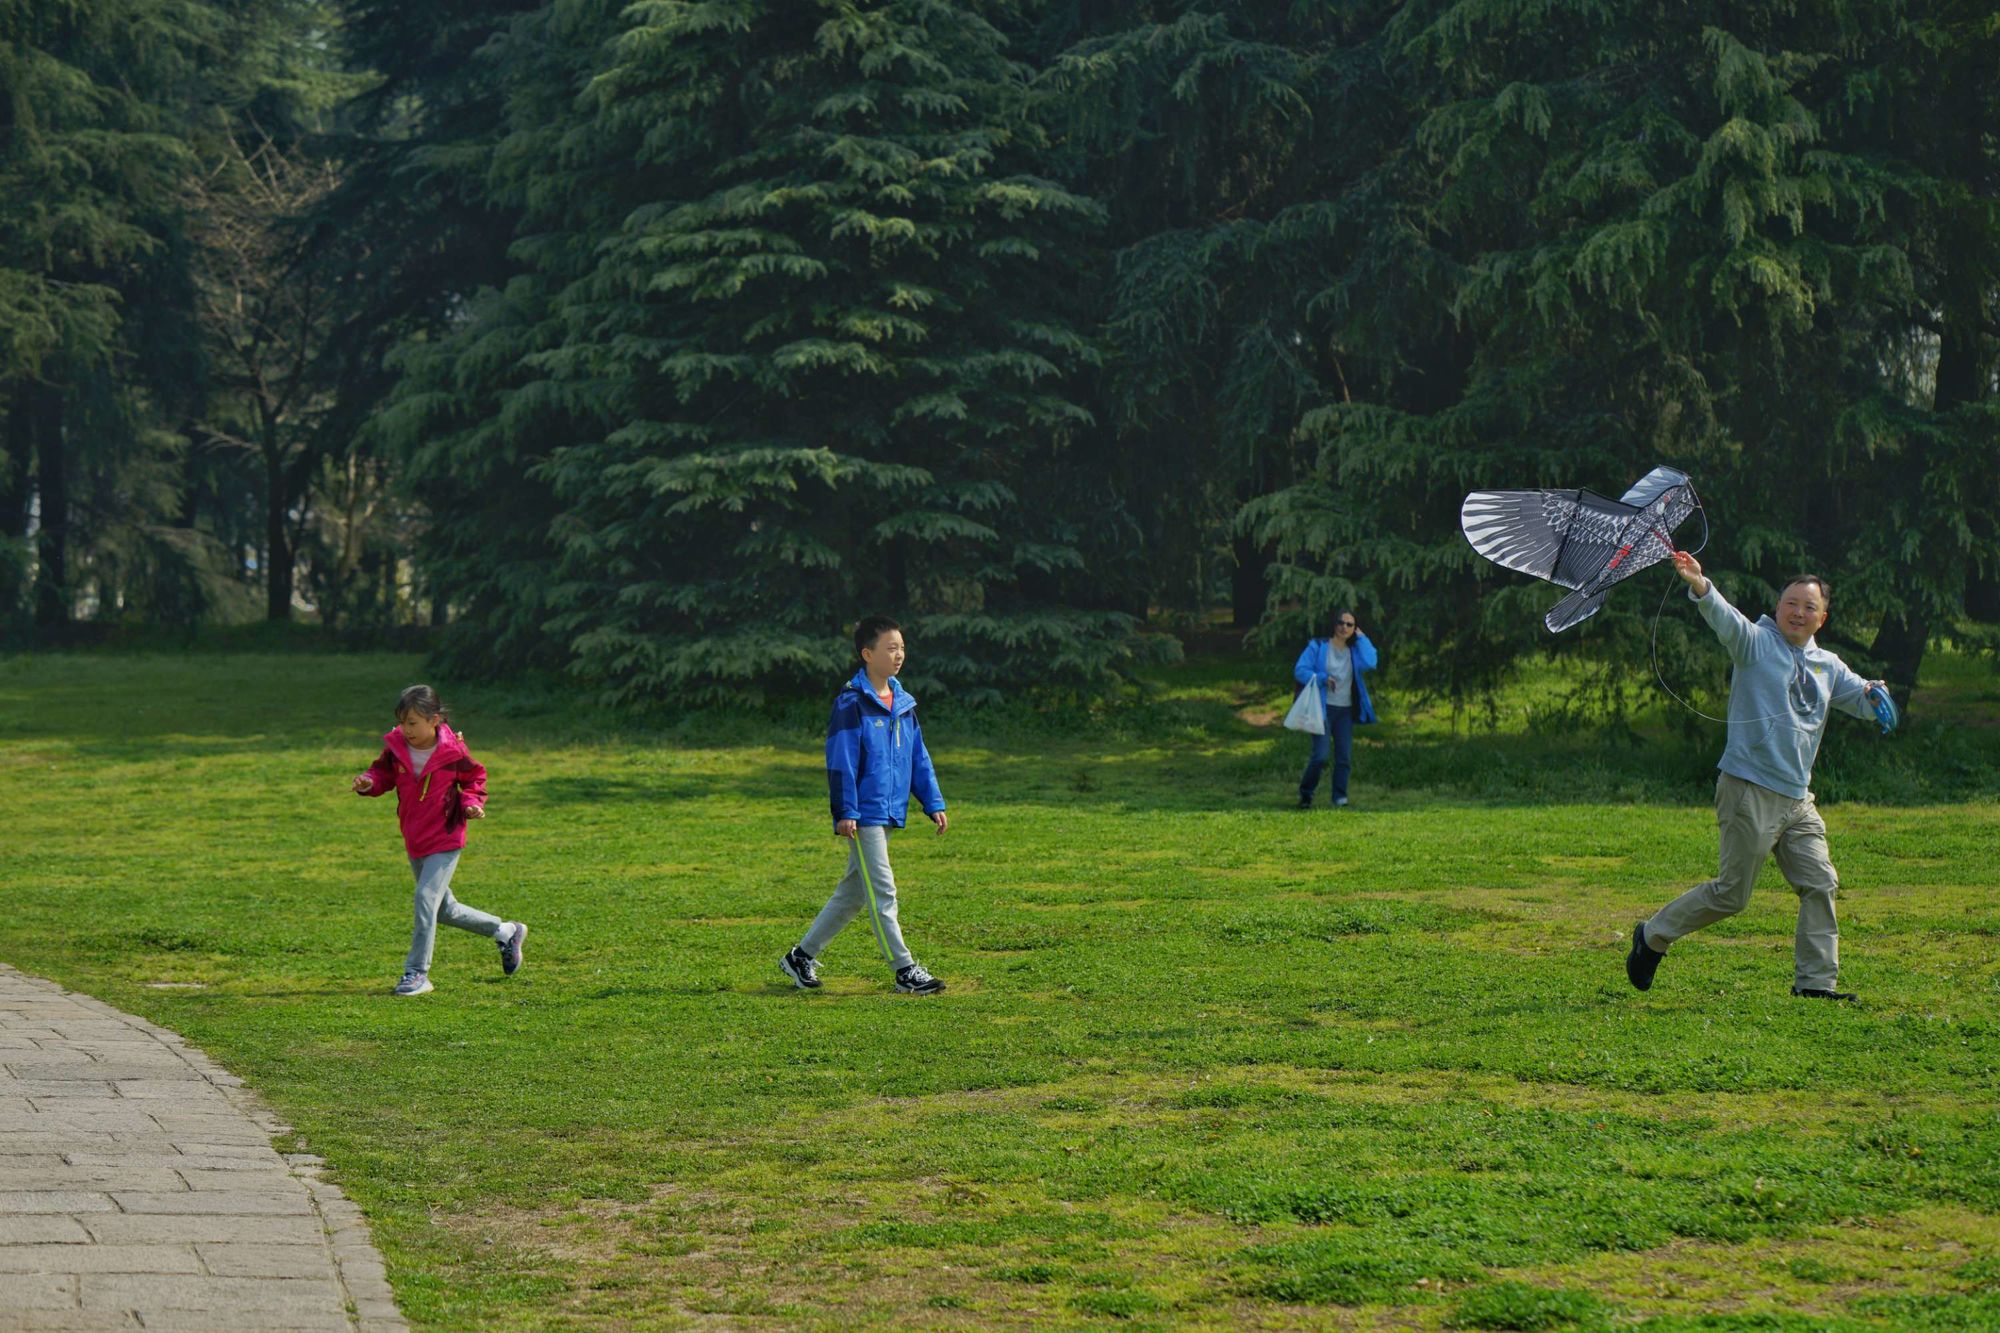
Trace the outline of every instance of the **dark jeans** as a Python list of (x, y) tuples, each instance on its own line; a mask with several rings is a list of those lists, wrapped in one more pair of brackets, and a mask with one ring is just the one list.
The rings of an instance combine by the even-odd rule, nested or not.
[(1329, 705), (1326, 710), (1326, 734), (1311, 737), (1310, 757), (1300, 782), (1300, 795), (1303, 802), (1310, 802), (1327, 765), (1330, 752), (1333, 762), (1331, 794), (1335, 800), (1347, 797), (1350, 772), (1354, 710), (1353, 705)]

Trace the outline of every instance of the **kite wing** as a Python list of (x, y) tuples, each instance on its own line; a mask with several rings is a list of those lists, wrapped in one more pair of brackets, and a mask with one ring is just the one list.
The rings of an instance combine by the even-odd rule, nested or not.
[(1685, 472), (1666, 466), (1658, 466), (1638, 481), (1622, 498), (1623, 503), (1642, 509), (1650, 505), (1673, 487), (1691, 487), (1691, 479)]
[(1462, 529), (1474, 549), (1499, 565), (1553, 582), (1573, 591), (1548, 612), (1544, 623), (1557, 633), (1593, 615), (1615, 584), (1668, 557), (1674, 549), (1671, 534), (1697, 506), (1689, 476), (1665, 466), (1653, 469), (1617, 501), (1586, 490), (1477, 491), (1468, 495), (1461, 509)]
[(1461, 511), (1462, 529), (1474, 549), (1499, 565), (1577, 590), (1591, 583), (1617, 551), (1627, 522), (1640, 511), (1636, 507), (1584, 490), (1475, 491), (1467, 496)]

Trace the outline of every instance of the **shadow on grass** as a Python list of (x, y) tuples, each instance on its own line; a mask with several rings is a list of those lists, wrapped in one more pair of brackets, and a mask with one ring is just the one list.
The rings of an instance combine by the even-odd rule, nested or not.
[[(925, 707), (927, 732), (948, 798), (1188, 814), (1255, 813), (1288, 805), (1308, 751), (1306, 738), (1243, 717), (1269, 701), (1268, 662), (1194, 661), (1123, 700), (1042, 711), (967, 709), (947, 700)], [(134, 656), (0, 660), (0, 746), (46, 743), (85, 763), (155, 763), (326, 749), (352, 756), (329, 768), (337, 776), (365, 765), (377, 751), (393, 687), (418, 666), (396, 656)], [(666, 801), (820, 801), (818, 728), (823, 705), (801, 703), (770, 714), (690, 714), (658, 729), (582, 707), (526, 709), (504, 690), (471, 686), (458, 699), (458, 715), (476, 754), (507, 753), (496, 782), (518, 792), (521, 805), (636, 807)], [(1399, 720), (1393, 692), (1383, 706), (1392, 721), (1358, 733), (1354, 776), (1356, 800), (1369, 804), (1423, 800), (1506, 806), (1643, 801), (1707, 805), (1724, 729), (1692, 740), (1604, 728), (1556, 733), (1439, 734), (1435, 719)], [(1925, 805), (1977, 799), (2000, 787), (2000, 729), (1918, 720), (1889, 740), (1843, 717), (1827, 733), (1814, 780), (1820, 800)], [(670, 766), (648, 777), (608, 771), (635, 754), (704, 752), (725, 755), (752, 749), (773, 752), (770, 759), (713, 772)]]

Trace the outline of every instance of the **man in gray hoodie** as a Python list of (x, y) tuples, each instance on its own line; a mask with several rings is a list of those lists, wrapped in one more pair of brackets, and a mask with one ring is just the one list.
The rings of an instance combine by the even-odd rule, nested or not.
[(1715, 794), (1720, 850), (1718, 876), (1690, 889), (1635, 928), (1627, 963), (1628, 978), (1637, 989), (1647, 990), (1669, 945), (1697, 929), (1740, 912), (1750, 903), (1754, 881), (1766, 858), (1775, 853), (1782, 875), (1799, 896), (1792, 995), (1852, 1001), (1855, 995), (1837, 990), (1838, 934), (1834, 901), (1838, 883), (1809, 781), (1826, 722), (1834, 708), (1865, 720), (1877, 716), (1867, 693), (1882, 682), (1865, 680), (1813, 639), (1827, 619), (1828, 590), (1818, 576), (1798, 575), (1781, 588), (1775, 612), (1752, 622), (1726, 601), (1691, 554), (1677, 551), (1672, 558), (1701, 614), (1730, 654), (1733, 666), (1728, 737)]

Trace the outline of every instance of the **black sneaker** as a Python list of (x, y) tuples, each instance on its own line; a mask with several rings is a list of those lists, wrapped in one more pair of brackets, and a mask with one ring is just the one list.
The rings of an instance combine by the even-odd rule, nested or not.
[(810, 989), (820, 988), (823, 984), (818, 975), (816, 960), (796, 946), (780, 959), (780, 969), (793, 980), (797, 988)]
[(1652, 985), (1657, 969), (1665, 953), (1650, 948), (1645, 941), (1644, 922), (1635, 925), (1632, 946), (1626, 961), (1628, 979), (1637, 990), (1646, 991)]
[(1313, 807), (1313, 802), (1311, 798), (1303, 796), (1299, 798), (1295, 808), (1302, 811), (1310, 811)]
[(1790, 993), (1796, 997), (1805, 997), (1836, 1001), (1854, 1002), (1859, 1000), (1857, 993), (1810, 988), (1802, 989), (1795, 986)]
[(523, 961), (524, 942), (528, 929), (524, 923), (515, 921), (513, 933), (507, 941), (499, 944), (499, 953), (504, 975), (510, 976), (519, 970)]
[(945, 988), (945, 983), (931, 974), (919, 964), (914, 963), (896, 971), (895, 990), (919, 995), (939, 993)]

